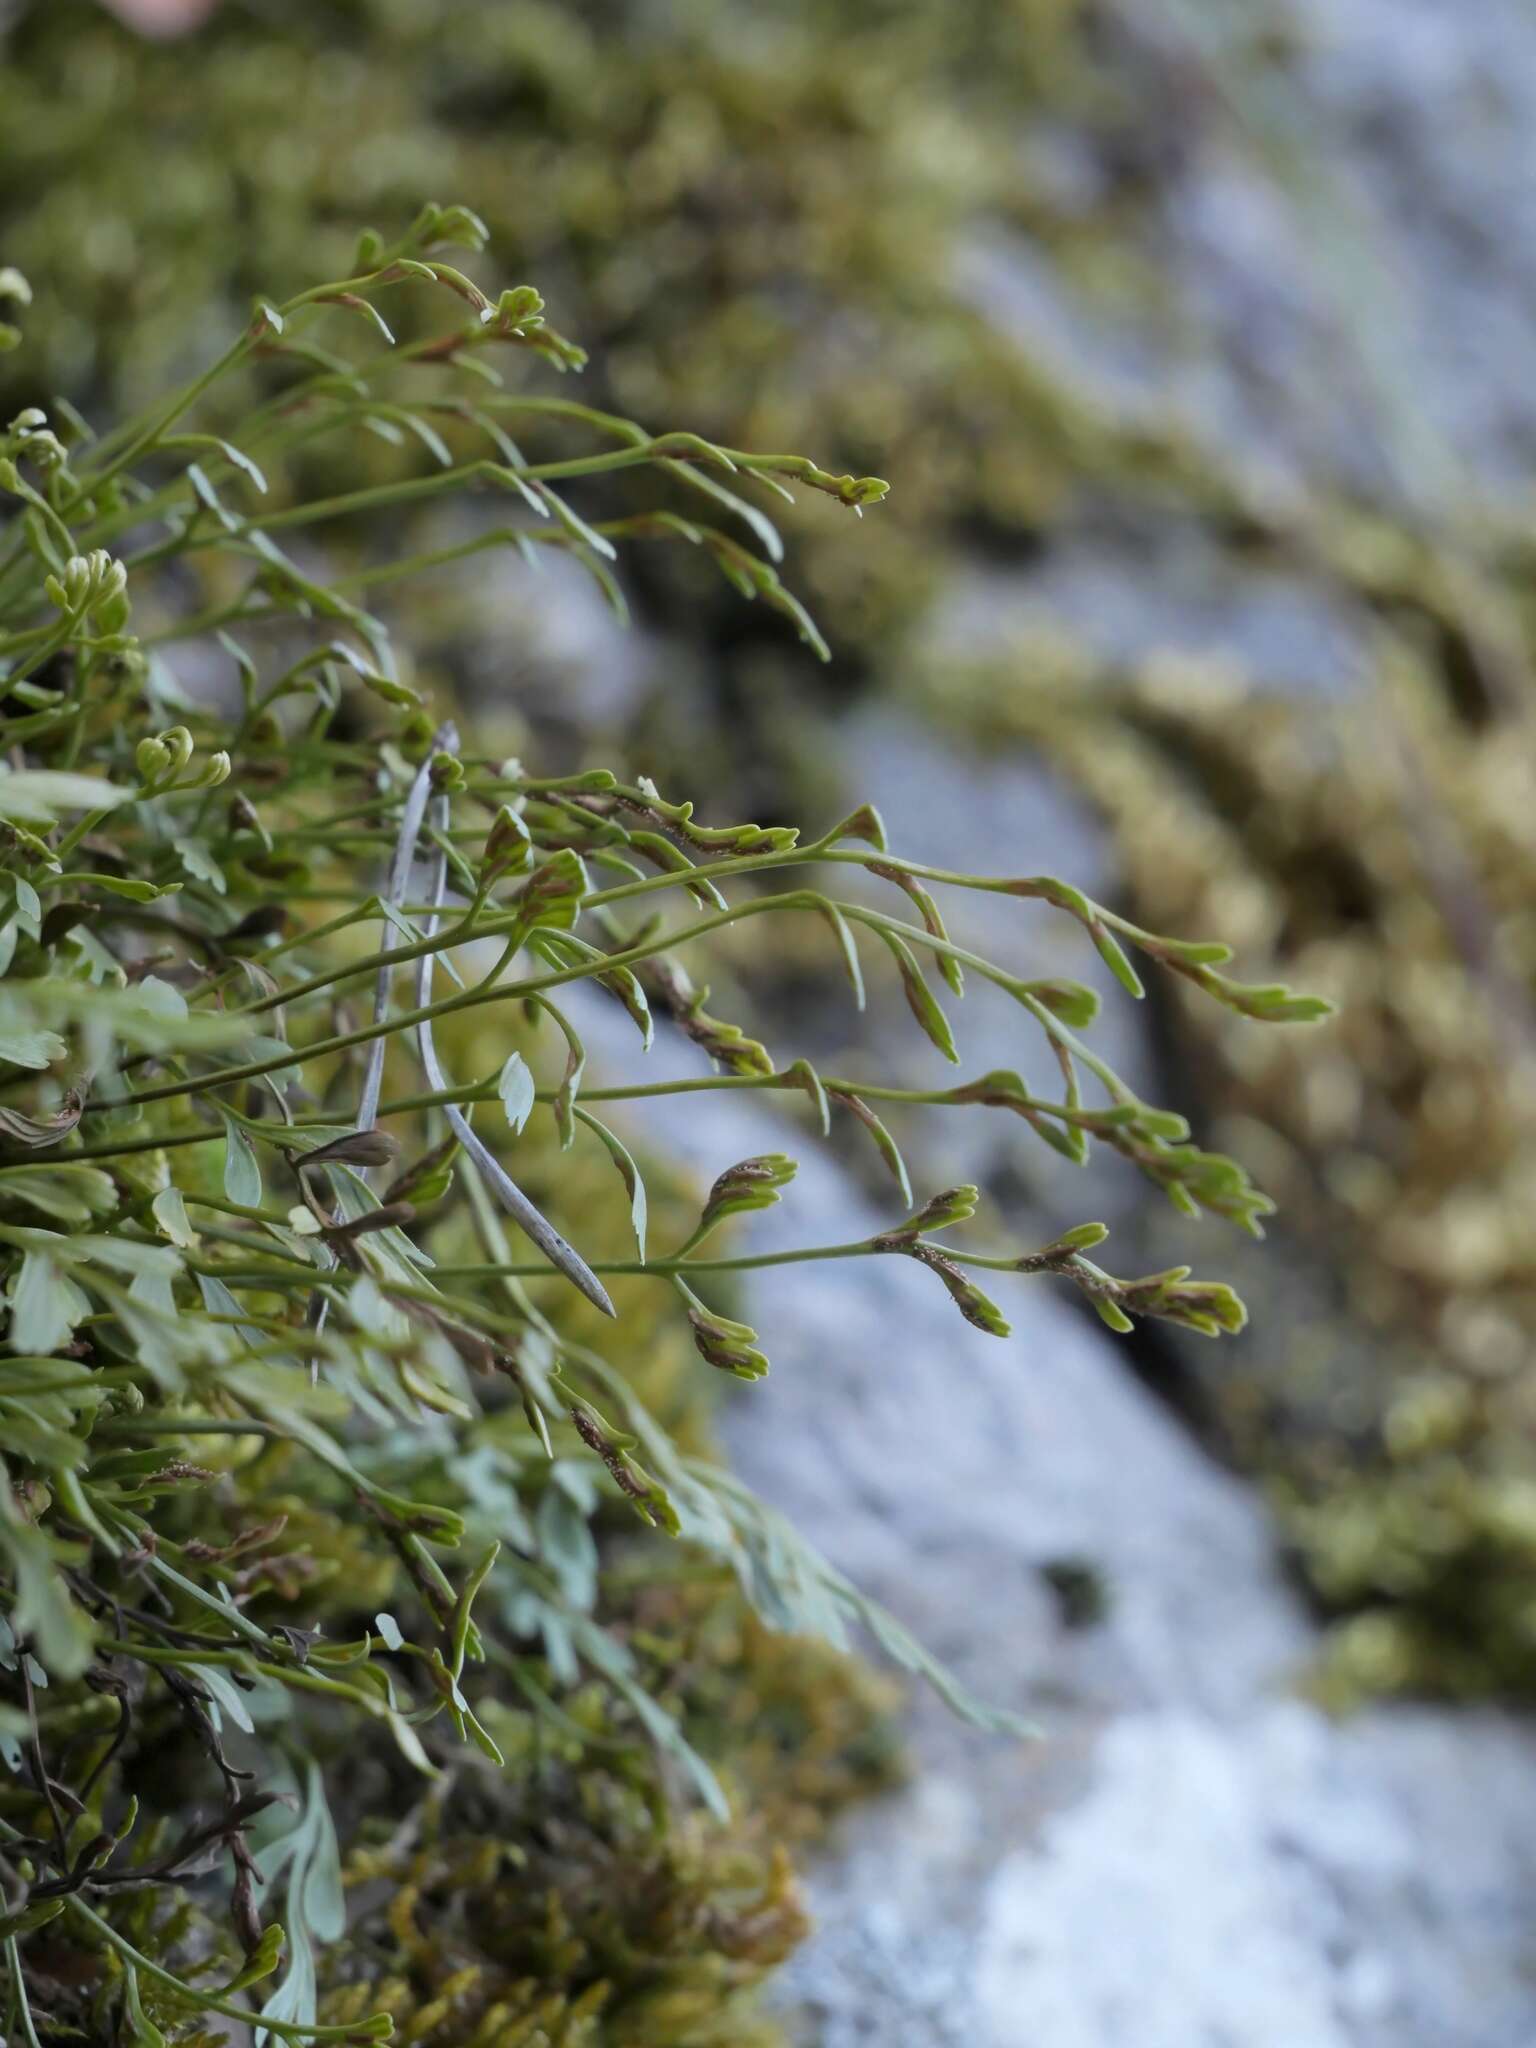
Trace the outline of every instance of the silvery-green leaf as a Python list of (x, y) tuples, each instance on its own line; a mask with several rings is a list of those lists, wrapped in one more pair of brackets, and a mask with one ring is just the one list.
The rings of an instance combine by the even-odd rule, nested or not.
[(596, 1596), (599, 1555), (586, 1515), (564, 1488), (553, 1484), (546, 1489), (533, 1520), (541, 1557), (554, 1573), (566, 1601), (579, 1612), (589, 1611)]
[(575, 1110), (575, 1116), (598, 1136), (607, 1150), (624, 1183), (629, 1196), (631, 1223), (636, 1239), (639, 1257), (643, 1261), (646, 1255), (647, 1201), (644, 1183), (633, 1157), (615, 1133), (579, 1105)]
[(498, 1079), (498, 1092), (509, 1123), (514, 1132), (520, 1134), (536, 1102), (536, 1091), (533, 1077), (523, 1057), (516, 1051), (508, 1056)]
[(35, 1071), (42, 1071), (52, 1062), (65, 1056), (68, 1051), (68, 1044), (57, 1032), (44, 1028), (0, 1028), (0, 1060)]
[(218, 1709), (238, 1728), (248, 1733), (254, 1733), (256, 1728), (245, 1700), (239, 1688), (225, 1671), (218, 1666), (199, 1663), (190, 1663), (184, 1668), (194, 1675), (211, 1696)]
[(88, 1225), (94, 1216), (108, 1214), (117, 1204), (117, 1190), (109, 1174), (86, 1164), (59, 1162), (11, 1169), (0, 1180), (0, 1201), (21, 1203), (65, 1225)]
[(263, 1198), (263, 1184), (260, 1168), (254, 1150), (244, 1132), (229, 1117), (224, 1116), (226, 1143), (223, 1182), (224, 1193), (230, 1201), (251, 1208), (260, 1208)]
[(47, 1355), (67, 1343), (79, 1322), (92, 1311), (89, 1299), (46, 1252), (28, 1250), (11, 1289), (11, 1324), (7, 1339), (8, 1349), (22, 1355)]
[(175, 1245), (184, 1249), (195, 1249), (199, 1241), (188, 1219), (184, 1199), (179, 1189), (168, 1186), (156, 1194), (151, 1203), (151, 1210), (156, 1222), (166, 1237)]
[(0, 765), (0, 818), (50, 825), (59, 812), (110, 809), (132, 798), (136, 792), (88, 775), (54, 770), (18, 769)]
[(222, 896), (227, 892), (227, 881), (222, 869), (213, 856), (206, 842), (197, 838), (177, 838), (173, 844), (184, 868), (192, 878), (204, 882)]
[(93, 1634), (88, 1620), (72, 1599), (44, 1531), (14, 1513), (0, 1514), (0, 1555), (15, 1588), (8, 1620), (17, 1638), (30, 1641), (46, 1669), (59, 1679), (77, 1677), (91, 1660)]

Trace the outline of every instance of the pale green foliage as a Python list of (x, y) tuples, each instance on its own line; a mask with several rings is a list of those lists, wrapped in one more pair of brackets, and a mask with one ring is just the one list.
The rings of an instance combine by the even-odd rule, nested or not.
[[(823, 653), (820, 634), (777, 573), (778, 537), (749, 491), (798, 483), (858, 512), (886, 485), (642, 427), (508, 382), (502, 362), (569, 371), (582, 362), (528, 287), (486, 293), (440, 250), (482, 246), (474, 214), (431, 206), (393, 248), (366, 235), (350, 276), (256, 308), (226, 353), (186, 389), (97, 439), (29, 410), (0, 437), (0, 660), (5, 667), (0, 1033), (0, 1260), (10, 1308), (0, 1373), (0, 1656), (7, 1678), (6, 1937), (21, 1942), (58, 1914), (101, 1965), (129, 2036), (145, 2042), (178, 2014), (243, 2015), (246, 1986), (282, 1967), (263, 2025), (280, 2039), (383, 2036), (384, 2012), (322, 2024), (317, 1979), (344, 1922), (326, 1773), (305, 1763), (286, 1816), (272, 1805), (285, 1759), (375, 1733), (409, 1773), (499, 1769), (505, 1697), (530, 1698), (554, 1734), (571, 1723), (556, 1692), (595, 1678), (698, 1799), (723, 1817), (721, 1787), (601, 1613), (595, 1516), (618, 1504), (731, 1570), (768, 1623), (841, 1640), (858, 1625), (984, 1724), (1014, 1725), (965, 1698), (916, 1643), (721, 1471), (687, 1454), (605, 1356), (529, 1289), (558, 1275), (610, 1315), (609, 1281), (676, 1291), (703, 1362), (747, 1380), (768, 1369), (754, 1331), (730, 1314), (723, 1275), (802, 1258), (910, 1257), (929, 1269), (973, 1327), (1008, 1334), (977, 1271), (1059, 1274), (1117, 1328), (1149, 1314), (1213, 1335), (1242, 1323), (1236, 1296), (1181, 1269), (1122, 1281), (1087, 1260), (1103, 1229), (1083, 1224), (1040, 1252), (977, 1254), (950, 1241), (977, 1205), (969, 1187), (914, 1204), (905, 1167), (871, 1102), (1004, 1107), (1076, 1162), (1098, 1141), (1129, 1157), (1180, 1207), (1257, 1228), (1268, 1204), (1232, 1161), (1196, 1149), (1181, 1118), (1146, 1104), (1081, 1038), (1098, 1005), (1089, 987), (1006, 968), (949, 940), (934, 891), (980, 889), (1044, 901), (1074, 918), (1133, 995), (1129, 948), (1247, 1017), (1295, 1021), (1320, 1006), (1222, 976), (1225, 948), (1159, 939), (1054, 879), (956, 875), (901, 858), (867, 805), (803, 845), (789, 829), (702, 825), (690, 806), (599, 768), (556, 777), (486, 755), (420, 704), (372, 596), (452, 558), (507, 547), (572, 553), (618, 606), (616, 543), (653, 536), (695, 546)], [(730, 928), (808, 914), (824, 927), (858, 994), (903, 995), (921, 1029), (951, 1059), (962, 969), (1004, 991), (1056, 1055), (1060, 1100), (1000, 1071), (938, 1091), (816, 1073), (712, 1014), (682, 955)], [(779, 1091), (826, 1136), (835, 1105), (873, 1138), (900, 1191), (889, 1226), (847, 1244), (705, 1256), (717, 1227), (794, 1193), (786, 1154), (728, 1165), (689, 1232), (653, 1253), (642, 1163), (593, 1106), (718, 1088)], [(177, 1842), (134, 1838), (101, 1740), (149, 1688), (168, 1686), (225, 1782), (223, 1815)], [(121, 1887), (182, 1886), (229, 1858), (244, 1967), (217, 1989), (185, 1981), (124, 1930)], [(508, 515), (445, 548), (330, 574), (315, 563), (330, 526), (476, 486)], [(267, 505), (263, 473), (276, 456), (372, 425), (414, 435), (423, 460), (343, 496)], [(645, 1051), (659, 1013), (699, 1048), (697, 1078), (590, 1086), (573, 989), (585, 982), (623, 1006)], [(570, 1244), (510, 1173), (547, 1117), (562, 1147), (592, 1146), (622, 1187), (626, 1235), (605, 1243), (553, 1192)], [(313, 1546), (271, 1547), (299, 1511), (328, 1515), (326, 1543), (355, 1546), (327, 1599), (334, 1635), (295, 1622)], [(590, 523), (566, 490), (616, 468), (644, 468), (690, 505)], [(225, 716), (178, 688), (166, 649), (220, 648), (239, 707)], [(525, 1034), (486, 1074), (460, 1081), (445, 1065), (489, 1010)], [(401, 293), (450, 303), (448, 331), (394, 346), (388, 320)], [(849, 867), (893, 883), (901, 914), (827, 893)], [(220, 440), (196, 430), (200, 400), (244, 390), (244, 423)], [(57, 1737), (89, 1731), (96, 1758), (71, 1787), (53, 1782)], [(235, 1535), (212, 1509), (234, 1487), (244, 1512)]]

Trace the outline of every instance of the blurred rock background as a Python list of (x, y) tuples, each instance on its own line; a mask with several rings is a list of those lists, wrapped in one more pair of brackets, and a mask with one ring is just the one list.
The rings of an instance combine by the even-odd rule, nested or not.
[[(1242, 971), (1334, 995), (1343, 1015), (1321, 1033), (1260, 1033), (1155, 990), (1141, 1012), (1110, 996), (1117, 1054), (1282, 1201), (1261, 1251), (1151, 1210), (1141, 1189), (950, 1119), (901, 1132), (931, 1172), (984, 1179), (1011, 1241), (1041, 1241), (1092, 1213), (1114, 1224), (1119, 1271), (1186, 1258), (1240, 1280), (1255, 1321), (1238, 1346), (1109, 1339), (1043, 1290), (1010, 1306), (1022, 1335), (995, 1359), (903, 1295), (812, 1270), (770, 1346), (776, 1376), (734, 1405), (729, 1432), (744, 1472), (990, 1694), (1035, 1707), (1053, 1738), (1039, 1753), (989, 1752), (920, 1715), (915, 1790), (869, 1817), (821, 1886), (823, 1932), (788, 1983), (822, 2041), (1138, 2043), (1525, 2048), (1535, 2028), (1530, 1742), (1499, 1705), (1536, 1693), (1536, 1261), (1536, 789), (1529, 514), (1536, 455), (1536, 33), (1521, 0), (1222, 0), (593, 0), (238, 0), (151, 23), (149, 6), (0, 6), (0, 253), (37, 291), (24, 348), (0, 361), (0, 403), (130, 404), (218, 346), (257, 289), (343, 267), (359, 227), (462, 199), (490, 222), (499, 274), (539, 285), (558, 324), (593, 349), (587, 403), (892, 479), (892, 497), (860, 523), (824, 501), (788, 515), (789, 573), (834, 643), (829, 670), (671, 548), (640, 564), (629, 638), (579, 577), (486, 557), (425, 593), (413, 629), (422, 671), (547, 758), (626, 757), (669, 789), (774, 823), (880, 802), (905, 850), (958, 867), (1060, 872), (1160, 929), (1236, 942)], [(811, 1055), (878, 1067), (813, 935), (788, 992)], [(767, 1140), (714, 1111), (642, 1133), (707, 1174)], [(995, 950), (1086, 973), (1076, 937), (1008, 904), (974, 931)], [(788, 1223), (799, 1242), (862, 1195), (842, 1165), (806, 1165)], [(977, 994), (961, 1017), (966, 1072), (1019, 1062), (1010, 1024)], [(375, 455), (308, 454), (343, 489)], [(1337, 1728), (1299, 1693), (1332, 1707), (1407, 1695)]]

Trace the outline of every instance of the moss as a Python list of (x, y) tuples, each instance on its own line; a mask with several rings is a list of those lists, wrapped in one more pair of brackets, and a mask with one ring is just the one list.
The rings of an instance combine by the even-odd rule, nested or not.
[(811, 1847), (847, 1803), (892, 1780), (891, 1690), (827, 1647), (774, 1635), (758, 1624), (733, 1586), (710, 1571), (679, 1579), (643, 1549), (624, 1544), (604, 1579), (603, 1616), (635, 1651), (648, 1691), (680, 1720), (694, 1746), (720, 1768), (733, 1802), (730, 1827), (658, 1808), (648, 1774), (625, 1756), (634, 1734), (599, 1687), (564, 1698), (568, 1740), (542, 1716), (495, 1699), (484, 1703), (484, 1717), (508, 1759), (502, 1774), (473, 1766), (451, 1786), (390, 1819), (388, 1798), (359, 1800), (358, 1843), (346, 1866), (353, 1911), (347, 1942), (329, 1961), (320, 2017), (337, 2023), (380, 2008), (394, 2013), (401, 2040), (429, 2045), (556, 2043), (566, 2048), (772, 2048), (778, 2030), (755, 2010), (754, 1993), (808, 1930), (790, 1851)]
[(1054, 686), (1039, 650), (943, 683), (947, 704), (992, 739), (1002, 732), (1042, 749), (1103, 808), (1142, 916), (1189, 937), (1217, 930), (1334, 998), (1339, 1012), (1320, 1038), (1239, 1035), (1176, 989), (1170, 993), (1178, 1049), (1216, 1141), (1240, 1145), (1281, 1210), (1277, 1230), (1292, 1259), (1238, 1258), (1254, 1332), (1216, 1371), (1189, 1355), (1233, 1454), (1263, 1478), (1308, 1584), (1337, 1623), (1320, 1689), (1335, 1703), (1380, 1691), (1536, 1696), (1536, 1395), (1528, 1339), (1536, 1314), (1536, 1253), (1527, 1223), (1536, 1170), (1536, 1066), (1528, 1020), (1536, 1014), (1536, 825), (1525, 742), (1506, 719), (1469, 721), (1449, 703), (1433, 662), (1387, 645), (1380, 684), (1351, 705), (1305, 708), (1243, 692), (1240, 678), (1164, 661), (1114, 674), (1061, 647)]
[(744, 2008), (750, 1994), (805, 1934), (807, 1921), (784, 1854), (761, 1861), (683, 1825), (661, 1843), (610, 1815), (589, 1812), (596, 1802), (587, 1796), (588, 1814), (563, 1818), (534, 1810), (516, 1818), (518, 1849), (495, 1837), (455, 1834), (439, 1815), (425, 1817), (419, 1847), (354, 1855), (348, 1879), (380, 1903), (355, 1915), (350, 1981), (333, 1983), (321, 2000), (322, 2019), (341, 2024), (382, 2008), (393, 2013), (400, 2041), (444, 2048), (598, 2047), (622, 2043), (651, 2048), (771, 2048), (777, 2030)]
[(653, 1674), (658, 1695), (672, 1701), (699, 1751), (719, 1766), (738, 1795), (743, 1826), (762, 1846), (814, 1847), (849, 1805), (898, 1781), (902, 1757), (894, 1735), (900, 1692), (890, 1681), (821, 1642), (768, 1630), (734, 1589), (712, 1573), (670, 1580), (643, 1557), (621, 1558), (611, 1579), (611, 1596), (622, 1603), (628, 1640)]
[[(35, 6), (12, 33), (0, 85), (9, 106), (0, 240), (38, 293), (22, 351), (0, 365), (0, 404), (66, 393), (134, 400), (233, 321), (267, 280), (329, 258), (341, 270), (361, 226), (412, 211), (422, 190), (471, 191), (513, 269), (537, 276), (560, 321), (594, 347), (593, 401), (645, 419), (687, 415), (727, 445), (802, 446), (857, 472), (899, 448), (902, 487), (874, 533), (807, 512), (796, 525), (817, 539), (806, 573), (813, 598), (836, 606), (840, 651), (856, 668), (926, 601), (961, 538), (979, 531), (1032, 540), (1070, 514), (1086, 481), (1221, 499), (1226, 486), (1175, 426), (1122, 425), (1099, 411), (1048, 358), (1024, 351), (956, 281), (956, 261), (982, 221), (1021, 232), (1092, 302), (1144, 308), (1159, 295), (1136, 156), (1137, 82), (1079, 0), (941, 0), (847, 9), (823, 0), (568, 9), (537, 0), (289, 3), (251, 13), (227, 8), (189, 45), (149, 46), (101, 16)], [(753, 620), (734, 619), (690, 560), (642, 563), (641, 576), (695, 609), (692, 635), (722, 642), (732, 669), (748, 645), (779, 666)], [(1031, 163), (1070, 123), (1092, 160), (1096, 199), (1086, 206)], [(360, 456), (326, 447), (298, 464), (306, 485), (389, 453), (378, 443)]]

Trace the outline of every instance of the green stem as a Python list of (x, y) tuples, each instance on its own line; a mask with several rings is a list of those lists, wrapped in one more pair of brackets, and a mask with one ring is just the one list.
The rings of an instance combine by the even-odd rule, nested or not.
[[(272, 1057), (125, 1094), (119, 1102), (144, 1103), (208, 1091), (337, 1053), (428, 1021), (496, 1001), (516, 1001), (667, 953), (747, 918), (789, 909), (817, 909), (805, 891), (755, 899), (695, 921), (678, 932), (660, 933), (631, 947), (540, 976), (487, 988), (477, 987)], [(1024, 1002), (1046, 1033), (1082, 1059), (1110, 1089), (1114, 1099), (1126, 1099), (1126, 1091), (1112, 1071), (1069, 1033), (1023, 984), (981, 956), (901, 920), (851, 904), (840, 905), (846, 916), (871, 928), (889, 931), (962, 963)], [(440, 950), (443, 942), (436, 936), (388, 951), (340, 974), (316, 978), (276, 998), (264, 998), (235, 1015), (255, 1014), (340, 979), (354, 978)], [(103, 1102), (85, 1105), (85, 1115), (114, 1105)], [(489, 927), (478, 927), (467, 936), (488, 936)], [(463, 929), (452, 943), (465, 943)]]
[(3, 1949), (12, 1996), (16, 2003), (15, 2008), (19, 2016), (25, 2048), (41, 2048), (34, 2022), (21, 1964), (17, 1940), (14, 1936), (5, 1938)]
[[(203, 1988), (195, 1988), (149, 1959), (76, 1893), (66, 1897), (66, 1909), (85, 1922), (103, 1940), (138, 1971), (173, 1993), (179, 2003), (197, 2010), (212, 2010), (247, 2027), (257, 2022), (254, 2012)], [(370, 2020), (335, 2026), (306, 2026), (270, 2017), (260, 2019), (260, 2026), (284, 2039), (297, 2042), (323, 2040), (346, 2042), (371, 2029), (370, 2038), (387, 2038), (378, 2029), (379, 2015)], [(0, 1839), (13, 1843), (23, 1839), (17, 1828), (0, 1818)], [(7, 1961), (16, 1953), (13, 1940), (6, 1943)]]

